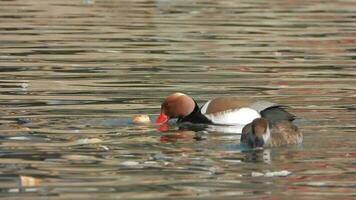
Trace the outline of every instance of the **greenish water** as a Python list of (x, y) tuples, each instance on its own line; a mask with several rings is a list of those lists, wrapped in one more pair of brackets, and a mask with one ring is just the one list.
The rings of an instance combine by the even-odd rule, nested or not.
[[(356, 199), (355, 165), (356, 155), (356, 60), (356, 9), (354, 0), (324, 1), (311, 0), (291, 1), (274, 0), (270, 1), (227, 0), (181, 1), (158, 0), (154, 1), (72, 0), (50, 1), (0, 0), (0, 198), (9, 199), (258, 199)], [(290, 106), (290, 111), (301, 118), (297, 121), (304, 133), (303, 146), (266, 149), (261, 152), (243, 152), (239, 144), (239, 135), (219, 132), (196, 133), (191, 131), (179, 131), (173, 124), (169, 132), (161, 133), (156, 125), (133, 125), (130, 120), (135, 114), (149, 114), (153, 121), (159, 112), (161, 102), (166, 95), (178, 91), (188, 93), (200, 103), (217, 96), (226, 95), (262, 98)], [(267, 177), (266, 172), (280, 172), (284, 170), (292, 173), (287, 176)]]

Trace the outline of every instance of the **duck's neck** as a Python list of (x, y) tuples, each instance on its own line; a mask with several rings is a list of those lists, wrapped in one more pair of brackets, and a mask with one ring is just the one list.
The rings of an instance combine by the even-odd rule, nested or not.
[(179, 117), (178, 119), (178, 123), (188, 122), (198, 124), (210, 124), (212, 123), (207, 117), (202, 114), (200, 109), (197, 103), (195, 101), (195, 106), (193, 111), (187, 116), (183, 117)]

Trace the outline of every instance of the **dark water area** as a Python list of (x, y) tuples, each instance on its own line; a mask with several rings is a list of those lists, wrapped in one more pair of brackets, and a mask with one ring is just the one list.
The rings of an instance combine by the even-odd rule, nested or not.
[[(226, 0), (221, 1), (207, 0), (200, 1), (138, 0), (131, 1), (97, 0), (0, 0), (0, 198), (8, 199), (356, 199), (356, 0), (350, 0), (274, 0), (270, 1)], [(169, 132), (161, 133), (155, 124), (133, 125), (130, 119), (136, 114), (149, 114), (152, 120), (157, 117), (163, 97), (177, 91), (187, 93), (201, 103), (218, 96), (231, 95), (269, 100), (290, 106), (289, 111), (298, 116), (298, 123), (304, 134), (304, 145), (266, 149), (259, 151), (242, 151), (239, 134), (211, 131), (202, 132), (180, 131), (173, 123)]]

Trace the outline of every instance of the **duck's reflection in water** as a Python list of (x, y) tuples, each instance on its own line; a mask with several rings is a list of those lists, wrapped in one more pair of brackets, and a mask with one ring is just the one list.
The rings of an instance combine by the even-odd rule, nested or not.
[(244, 155), (243, 160), (245, 162), (262, 162), (270, 164), (272, 160), (271, 157), (271, 149), (264, 149), (260, 148), (262, 149), (253, 149), (245, 151), (242, 151), (243, 155)]
[[(221, 133), (226, 134), (226, 133), (231, 134), (235, 127), (240, 130), (241, 127), (235, 126), (237, 127), (228, 126), (230, 127), (216, 126), (196, 125), (188, 124), (184, 124), (178, 127), (176, 126), (172, 126), (164, 125), (164, 127), (160, 126), (160, 130), (163, 135), (160, 138), (160, 143), (164, 144), (173, 143), (190, 143), (198, 141), (207, 140), (211, 133), (216, 133), (216, 131), (210, 132), (213, 130), (217, 130)], [(235, 132), (236, 138), (234, 134), (234, 140), (236, 140), (236, 143), (231, 144), (223, 144), (224, 141), (221, 141), (221, 145), (226, 151), (231, 152), (238, 152), (243, 155), (242, 160), (244, 162), (262, 162), (270, 164), (271, 162), (271, 149), (267, 148), (262, 148), (252, 149), (245, 145), (240, 143), (240, 138), (241, 134)], [(227, 132), (220, 132), (222, 130), (227, 130)]]

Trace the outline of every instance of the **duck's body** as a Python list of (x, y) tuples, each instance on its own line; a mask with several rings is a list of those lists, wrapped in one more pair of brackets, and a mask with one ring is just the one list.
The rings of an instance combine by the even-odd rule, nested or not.
[(270, 123), (264, 118), (257, 118), (243, 128), (241, 136), (241, 142), (253, 148), (264, 147), (276, 147), (286, 145), (298, 144), (302, 142), (303, 138), (302, 132), (290, 121), (282, 120)]
[(235, 97), (219, 97), (211, 100), (206, 103), (200, 108), (194, 99), (182, 93), (174, 93), (166, 98), (161, 107), (161, 113), (156, 122), (160, 124), (164, 123), (173, 118), (178, 118), (178, 123), (185, 123), (185, 122), (197, 124), (224, 125), (227, 126), (215, 126), (224, 129), (228, 129), (228, 133), (236, 130), (236, 133), (242, 133), (241, 138), (241, 142), (246, 144), (251, 147), (278, 146), (290, 144), (296, 144), (302, 142), (302, 134), (299, 130), (293, 123), (295, 116), (286, 111), (284, 106), (266, 101), (248, 101), (248, 99)]
[(201, 109), (201, 113), (213, 122), (213, 124), (232, 125), (245, 125), (251, 122), (255, 119), (260, 117), (264, 117), (272, 122), (283, 120), (294, 121), (295, 116), (287, 112), (284, 107), (278, 104), (266, 101), (250, 101), (236, 97), (218, 97), (204, 104)]
[(201, 109), (201, 113), (209, 119), (213, 124), (232, 125), (236, 125), (240, 124), (242, 125), (247, 124), (256, 118), (260, 117), (260, 113), (257, 111), (249, 107), (249, 103), (236, 97), (220, 97), (209, 101), (203, 105)]
[(244, 98), (234, 97), (219, 97), (211, 100), (204, 104), (200, 110), (199, 105), (190, 97), (182, 93), (174, 93), (166, 98), (161, 107), (161, 114), (157, 120), (157, 123), (164, 123), (172, 118), (178, 118), (178, 123), (188, 122), (193, 123), (224, 125), (246, 125), (251, 122), (256, 118), (263, 117), (271, 122), (283, 120), (293, 121), (295, 117), (291, 114), (284, 110), (283, 106), (273, 103), (265, 101), (249, 101)]

